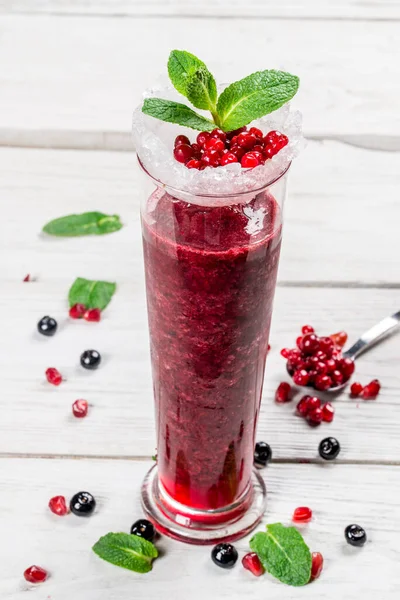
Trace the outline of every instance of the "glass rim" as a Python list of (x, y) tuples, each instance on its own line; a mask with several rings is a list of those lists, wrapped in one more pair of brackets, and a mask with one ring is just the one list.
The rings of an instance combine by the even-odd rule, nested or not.
[(141, 160), (138, 153), (136, 153), (138, 163), (141, 168), (155, 183), (158, 187), (162, 187), (173, 192), (180, 194), (187, 194), (197, 198), (221, 198), (223, 199), (234, 198), (260, 192), (266, 188), (271, 186), (285, 176), (291, 166), (292, 162), (291, 160), (284, 169), (276, 176), (259, 187), (243, 191), (239, 191), (227, 194), (215, 193), (217, 194), (199, 194), (184, 189), (180, 189), (165, 183), (150, 173)]

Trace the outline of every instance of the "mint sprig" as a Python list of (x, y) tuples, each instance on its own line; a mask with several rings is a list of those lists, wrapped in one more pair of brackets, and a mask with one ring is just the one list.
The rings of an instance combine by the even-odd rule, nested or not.
[(67, 237), (73, 237), (93, 234), (100, 235), (111, 233), (117, 231), (122, 228), (122, 224), (118, 215), (108, 215), (95, 211), (78, 214), (73, 214), (54, 219), (46, 224), (43, 228), (43, 232), (54, 236)]
[(280, 522), (266, 526), (266, 533), (262, 532), (257, 533), (250, 539), (250, 547), (258, 556), (265, 569), (272, 575), (284, 583), (294, 586), (302, 586), (310, 582), (312, 557), (309, 549), (299, 531), (294, 527), (285, 527)]
[(148, 573), (152, 568), (152, 560), (158, 557), (158, 552), (156, 547), (150, 542), (138, 536), (125, 533), (108, 533), (97, 541), (91, 549), (101, 558), (114, 565), (140, 573)]
[(116, 283), (113, 283), (104, 281), (90, 280), (83, 278), (77, 278), (72, 285), (69, 291), (68, 297), (70, 308), (76, 304), (83, 304), (87, 309), (96, 308), (103, 310), (106, 308), (116, 290)]
[(183, 95), (197, 108), (210, 111), (213, 121), (207, 119), (183, 104), (157, 98), (150, 98), (145, 100), (142, 109), (145, 114), (161, 120), (174, 123), (198, 130), (210, 131), (216, 126), (226, 131), (231, 131), (248, 124), (252, 121), (276, 110), (293, 98), (299, 88), (299, 78), (283, 71), (269, 70), (257, 72), (229, 85), (218, 98), (216, 80), (203, 62), (191, 53), (185, 51), (173, 50), (170, 54), (168, 62), (168, 72), (172, 83), (179, 93)]

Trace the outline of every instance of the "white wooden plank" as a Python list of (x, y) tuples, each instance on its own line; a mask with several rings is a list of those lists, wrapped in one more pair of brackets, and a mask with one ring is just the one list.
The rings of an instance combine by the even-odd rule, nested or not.
[(354, 0), (299, 0), (285, 0), (278, 2), (271, 0), (204, 0), (188, 2), (187, 0), (145, 0), (81, 0), (25, 0), (0, 0), (0, 10), (9, 13), (70, 14), (88, 15), (121, 16), (153, 15), (178, 16), (191, 16), (204, 17), (209, 16), (229, 18), (234, 17), (251, 17), (260, 18), (265, 17), (302, 18), (375, 19), (392, 19), (400, 17), (400, 9), (397, 0), (389, 0), (361, 2)]
[[(304, 113), (305, 133), (311, 136), (355, 136), (361, 144), (366, 144), (372, 135), (386, 136), (395, 148), (400, 146), (400, 119), (397, 99), (400, 94), (400, 82), (397, 76), (400, 48), (397, 22), (326, 22), (274, 20), (269, 28), (264, 20), (245, 20), (161, 18), (110, 19), (86, 17), (10, 16), (4, 15), (0, 22), (0, 143), (18, 142), (18, 131), (22, 144), (29, 133), (38, 132), (38, 144), (71, 144), (71, 132), (76, 132), (75, 145), (91, 142), (95, 148), (121, 135), (129, 136), (132, 107), (140, 101), (142, 91), (156, 80), (159, 73), (165, 71), (166, 60), (174, 40), (179, 40), (179, 46), (199, 54), (210, 66), (219, 80), (231, 81), (260, 68), (280, 67), (296, 73), (301, 77), (301, 90), (295, 103)], [(240, 52), (217, 52), (214, 44), (204, 44), (204, 39), (220, 40), (224, 47), (240, 48)]]
[[(319, 600), (349, 600), (355, 597), (397, 598), (400, 575), (397, 567), (399, 559), (399, 467), (355, 466), (273, 465), (264, 472), (269, 494), (267, 511), (263, 522), (282, 522), (289, 525), (294, 507), (307, 504), (314, 510), (314, 519), (301, 530), (312, 551), (321, 551), (325, 559), (325, 568), (319, 580), (307, 587), (296, 589), (284, 585), (267, 575), (258, 579), (243, 569), (239, 561), (233, 570), (228, 572), (217, 568), (210, 560), (210, 547), (190, 547), (163, 537), (157, 543), (163, 554), (154, 564), (153, 571), (145, 576), (109, 565), (92, 554), (90, 548), (99, 537), (110, 531), (128, 531), (133, 521), (142, 515), (139, 503), (140, 483), (150, 464), (124, 461), (25, 460), (0, 460), (2, 492), (0, 496), (0, 520), (3, 542), (0, 548), (2, 571), (0, 594), (3, 600), (24, 600), (27, 590), (35, 598), (65, 600), (123, 600), (130, 597), (158, 600), (162, 597), (199, 600), (206, 598), (270, 598), (274, 600), (293, 600), (298, 597)], [(97, 512), (92, 518), (80, 520), (72, 515), (62, 518), (53, 516), (46, 507), (52, 494), (64, 494), (69, 497), (81, 488), (92, 492), (98, 500)], [(364, 526), (370, 539), (363, 549), (350, 548), (343, 539), (344, 528), (354, 521)], [(49, 570), (51, 576), (46, 583), (33, 589), (22, 578), (23, 570), (32, 563), (41, 565)], [(240, 558), (248, 551), (248, 538), (235, 542)]]

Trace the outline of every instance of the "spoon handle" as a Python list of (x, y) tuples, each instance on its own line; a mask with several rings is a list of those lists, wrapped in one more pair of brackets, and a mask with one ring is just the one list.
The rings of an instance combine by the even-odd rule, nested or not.
[(342, 354), (346, 357), (354, 359), (359, 355), (369, 349), (379, 341), (394, 331), (400, 324), (400, 310), (391, 316), (385, 318), (366, 332), (345, 352)]

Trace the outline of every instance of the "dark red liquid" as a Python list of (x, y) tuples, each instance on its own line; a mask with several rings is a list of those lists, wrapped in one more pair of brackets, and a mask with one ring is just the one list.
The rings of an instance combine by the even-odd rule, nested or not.
[(281, 228), (279, 207), (273, 197), (264, 191), (245, 205), (206, 207), (185, 203), (157, 189), (148, 202), (143, 220), (144, 250), (157, 429), (159, 479), (170, 496), (180, 503), (199, 509), (214, 509), (229, 505), (245, 492), (249, 485), (253, 461), (255, 431), (261, 396), (273, 300), (280, 250)]

